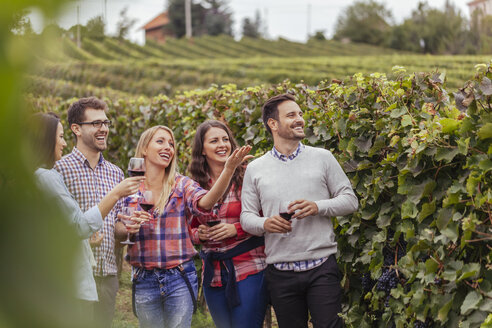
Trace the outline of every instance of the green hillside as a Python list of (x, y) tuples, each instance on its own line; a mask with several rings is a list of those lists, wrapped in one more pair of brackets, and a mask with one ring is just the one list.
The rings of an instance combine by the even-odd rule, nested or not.
[(492, 56), (433, 56), (399, 53), (393, 50), (360, 44), (346, 44), (335, 41), (314, 41), (299, 43), (280, 39), (276, 41), (244, 38), (240, 42), (225, 36), (212, 37), (207, 36), (191, 40), (171, 39), (164, 45), (149, 41), (143, 47), (125, 40), (106, 38), (100, 41), (84, 39), (79, 49), (72, 40), (65, 38), (59, 43), (60, 50), (50, 49), (48, 57), (43, 58), (43, 64), (27, 78), (26, 91), (36, 96), (80, 97), (91, 93), (112, 98), (118, 98), (127, 95), (152, 97), (161, 94), (172, 95), (180, 91), (232, 83), (241, 88), (262, 84), (275, 84), (287, 79), (296, 83), (303, 82), (313, 86), (324, 80), (345, 80), (357, 73), (369, 73), (378, 72), (393, 76), (393, 66), (403, 66), (408, 73), (438, 71), (445, 74), (448, 88), (457, 88), (470, 78), (476, 64), (489, 62)]

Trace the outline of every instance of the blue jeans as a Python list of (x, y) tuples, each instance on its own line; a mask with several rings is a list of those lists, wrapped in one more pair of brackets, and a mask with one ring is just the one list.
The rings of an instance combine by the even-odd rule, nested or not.
[[(193, 300), (185, 281), (177, 267), (169, 269), (139, 270), (135, 282), (135, 306), (140, 325), (143, 328), (149, 327), (177, 328), (190, 327), (191, 325), (193, 310)], [(188, 261), (182, 265), (192, 286), (194, 294), (193, 297), (197, 296), (197, 276), (195, 267), (193, 261)]]
[[(241, 302), (239, 306), (229, 309), (225, 295), (225, 287), (204, 287), (204, 293), (207, 304), (215, 325), (219, 328), (251, 328), (255, 327), (262, 328), (267, 305), (267, 292), (266, 283), (263, 276), (263, 272), (248, 276), (245, 280), (237, 282), (238, 291)], [(223, 275), (222, 280), (227, 278)]]

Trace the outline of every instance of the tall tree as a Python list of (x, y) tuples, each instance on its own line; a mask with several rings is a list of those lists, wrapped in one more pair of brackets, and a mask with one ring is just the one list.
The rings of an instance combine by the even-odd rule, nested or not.
[(205, 18), (204, 22), (206, 33), (210, 35), (217, 35), (224, 34), (232, 36), (233, 35), (232, 26), (233, 21), (232, 18), (232, 13), (227, 6), (227, 1), (221, 0), (204, 0), (204, 5), (206, 9)]
[(373, 0), (360, 0), (347, 7), (337, 19), (334, 38), (338, 40), (347, 38), (355, 42), (361, 42), (376, 45), (384, 45), (391, 30), (390, 24), (392, 16), (391, 12), (383, 5)]
[[(168, 15), (170, 22), (170, 28), (174, 33), (177, 38), (181, 38), (186, 34), (185, 15), (185, 0), (169, 0), (167, 9)], [(205, 8), (199, 3), (193, 3), (192, 1), (191, 7), (192, 25), (193, 35), (195, 36), (203, 34), (203, 27)]]
[[(223, 34), (232, 35), (232, 14), (227, 6), (227, 0), (203, 0), (200, 2), (192, 3), (191, 9), (192, 19), (192, 25), (193, 35), (197, 36), (205, 34), (212, 35), (216, 35)], [(170, 28), (175, 33), (176, 37), (180, 38), (184, 36), (186, 32), (185, 23), (185, 4), (184, 0), (169, 0), (167, 9), (170, 22)]]
[(405, 20), (403, 24), (395, 27), (390, 43), (390, 46), (398, 49), (415, 51), (417, 47), (420, 52), (434, 54), (443, 53), (454, 54), (466, 52), (467, 36), (467, 22), (462, 16), (459, 10), (447, 0), (443, 10), (432, 8), (426, 3), (420, 2), (417, 8), (412, 13), (411, 17)]
[(249, 18), (245, 18), (243, 19), (242, 28), (242, 36), (245, 37), (256, 38), (260, 38), (262, 35), (262, 30), (263, 24), (259, 10), (256, 10), (255, 15), (255, 19), (253, 20)]
[(125, 7), (120, 11), (120, 15), (119, 19), (117, 23), (117, 36), (120, 40), (127, 37), (129, 32), (133, 27), (137, 21), (137, 19), (128, 17), (127, 14), (128, 7)]
[[(492, 53), (492, 16), (488, 15), (489, 16), (484, 15), (481, 10), (477, 10), (472, 13), (471, 18), (470, 38), (469, 39), (471, 42), (471, 47), (479, 53), (488, 54)], [(470, 51), (466, 52), (469, 53)]]
[(87, 37), (93, 39), (100, 40), (104, 39), (105, 35), (105, 23), (102, 16), (96, 16), (88, 21), (86, 25), (86, 35), (82, 35)]
[(11, 32), (18, 35), (23, 35), (27, 36), (35, 34), (34, 30), (33, 30), (31, 22), (28, 16), (29, 12), (27, 9), (25, 9), (15, 13), (11, 22), (8, 27)]
[(51, 24), (46, 25), (41, 33), (41, 35), (49, 35), (55, 37), (61, 37), (65, 35), (66, 34), (66, 30), (65, 30), (55, 23), (51, 23)]

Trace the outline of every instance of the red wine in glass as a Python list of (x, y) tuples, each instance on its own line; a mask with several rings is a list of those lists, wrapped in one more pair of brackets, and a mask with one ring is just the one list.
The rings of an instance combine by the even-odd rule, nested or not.
[[(145, 162), (144, 158), (131, 157), (129, 161), (128, 166), (128, 175), (131, 177), (139, 176), (143, 176), (145, 173)], [(134, 198), (138, 197), (138, 193), (134, 193), (136, 194), (130, 195), (130, 197)]]
[(140, 202), (140, 205), (143, 210), (147, 211), (147, 212), (153, 208), (154, 204), (142, 202)]
[[(292, 219), (292, 215), (295, 213), (288, 213), (288, 209), (290, 202), (291, 201), (282, 200), (279, 204), (279, 215), (284, 219), (288, 221), (289, 221)], [(290, 232), (285, 232), (280, 235), (284, 237), (289, 236)]]
[(211, 221), (208, 221), (206, 222), (209, 227), (212, 227), (221, 223), (221, 221), (219, 220), (215, 220)]
[(282, 212), (284, 213), (279, 213), (279, 215), (283, 218), (288, 221), (290, 221), (292, 218), (293, 213)]
[(140, 176), (144, 176), (145, 174), (145, 170), (128, 170), (128, 175), (131, 177)]

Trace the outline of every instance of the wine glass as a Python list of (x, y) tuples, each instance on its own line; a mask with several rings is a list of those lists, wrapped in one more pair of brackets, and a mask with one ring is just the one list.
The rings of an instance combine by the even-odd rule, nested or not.
[[(133, 157), (129, 159), (128, 168), (128, 173), (129, 177), (140, 176), (144, 176), (145, 174), (145, 162), (144, 158)], [(129, 197), (133, 198), (137, 198), (138, 196), (138, 192), (134, 194), (129, 196)]]
[[(120, 217), (120, 219), (125, 226), (130, 225), (135, 223), (131, 220), (131, 216), (133, 215), (135, 209), (134, 207), (124, 206), (123, 208), (122, 206), (122, 211)], [(127, 238), (126, 240), (121, 242), (121, 244), (131, 245), (136, 243), (130, 241), (130, 234), (131, 233), (127, 232)]]
[[(291, 202), (292, 201), (280, 201), (279, 206), (279, 215), (286, 220), (289, 221), (291, 220), (293, 213), (288, 213), (288, 207)], [(285, 232), (287, 233), (282, 233), (282, 237), (285, 237), (290, 235), (290, 232)]]
[(150, 210), (154, 207), (154, 203), (152, 191), (148, 190), (147, 190), (143, 192), (141, 197), (139, 200), (139, 204), (141, 208), (145, 211), (150, 213)]
[[(208, 227), (212, 227), (222, 223), (222, 220), (214, 216), (214, 217), (207, 221), (206, 222), (206, 223)], [(223, 241), (215, 241), (209, 240), (208, 242), (208, 246), (213, 248), (217, 248), (221, 246)]]
[(139, 176), (143, 176), (145, 173), (145, 162), (144, 158), (133, 157), (129, 159), (128, 168), (128, 174), (130, 177)]
[(143, 210), (147, 212), (152, 215), (152, 219), (150, 222), (150, 228), (154, 228), (153, 216), (151, 211), (154, 206), (154, 202), (153, 195), (152, 191), (148, 190), (147, 190), (143, 192), (141, 197), (139, 197), (138, 201), (141, 208)]

